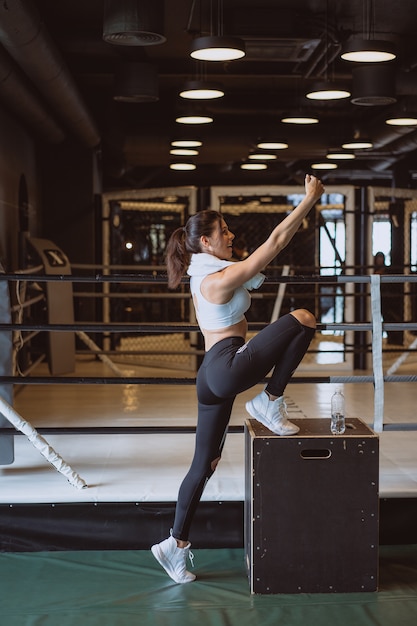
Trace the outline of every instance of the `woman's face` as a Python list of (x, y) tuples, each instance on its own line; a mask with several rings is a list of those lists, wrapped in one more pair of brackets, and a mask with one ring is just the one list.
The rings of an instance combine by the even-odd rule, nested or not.
[(216, 224), (211, 235), (206, 239), (204, 251), (214, 255), (223, 260), (227, 260), (231, 258), (233, 254), (232, 243), (235, 236), (229, 229), (225, 221), (222, 218), (221, 221), (216, 223)]

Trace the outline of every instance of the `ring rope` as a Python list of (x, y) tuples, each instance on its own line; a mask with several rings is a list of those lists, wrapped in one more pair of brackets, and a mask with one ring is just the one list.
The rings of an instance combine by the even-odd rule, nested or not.
[[(167, 283), (167, 276), (163, 272), (159, 275), (124, 274), (114, 274), (110, 275), (98, 273), (93, 276), (88, 276), (69, 274), (30, 274), (2, 273), (2, 280), (40, 282), (106, 283), (141, 283), (145, 285), (161, 283)], [(283, 275), (276, 278), (267, 277), (264, 284), (275, 285), (279, 285), (282, 283), (310, 283), (314, 284), (321, 283), (334, 284), (357, 283), (370, 283), (372, 276), (368, 275), (312, 275), (292, 274), (287, 276)], [(381, 283), (417, 282), (417, 275), (400, 275), (388, 275), (380, 276)], [(181, 284), (189, 284), (189, 277), (182, 277)]]
[[(78, 331), (101, 332), (112, 331), (116, 332), (143, 333), (181, 333), (194, 332), (199, 330), (198, 325), (186, 322), (166, 323), (155, 324), (150, 322), (148, 323), (121, 323), (82, 322), (70, 324), (58, 323), (0, 323), (0, 330), (45, 331)], [(317, 330), (330, 330), (345, 331), (349, 330), (360, 331), (373, 331), (373, 323), (367, 322), (359, 323), (318, 323), (316, 326)], [(384, 329), (389, 330), (417, 330), (417, 322), (393, 323), (384, 324)], [(249, 331), (258, 331), (265, 327), (268, 323), (258, 322), (249, 323)]]
[[(133, 376), (103, 377), (71, 376), (30, 376), (26, 377), (6, 376), (0, 376), (0, 383), (9, 384), (34, 385), (52, 384), (67, 385), (79, 384), (98, 385), (125, 384), (148, 385), (195, 385), (197, 378), (185, 377), (137, 377)], [(289, 384), (311, 384), (330, 383), (334, 384), (341, 383), (374, 383), (376, 378), (372, 375), (358, 375), (356, 376), (295, 376), (289, 380)], [(392, 375), (383, 377), (383, 382), (417, 382), (417, 375)], [(259, 383), (267, 383), (269, 379), (265, 378)]]
[[(398, 376), (392, 375), (417, 345), (417, 339), (413, 342), (384, 376), (382, 366), (382, 330), (417, 330), (417, 323), (382, 324), (381, 312), (380, 283), (417, 282), (417, 276), (382, 276), (378, 275), (366, 276), (316, 276), (284, 275), (276, 279), (266, 279), (270, 285), (278, 284), (283, 289), (282, 283), (365, 283), (370, 282), (372, 323), (341, 323), (317, 324), (317, 330), (340, 330), (372, 331), (373, 376), (294, 377), (290, 382), (325, 383), (373, 383), (375, 396), (374, 409), (374, 429), (380, 433), (385, 427), (383, 422), (384, 404), (384, 382), (417, 382), (417, 376)], [(69, 324), (0, 324), (0, 330), (16, 329), (20, 331), (74, 331), (77, 335), (102, 361), (107, 363), (116, 375), (117, 379), (106, 377), (92, 378), (80, 377), (0, 377), (0, 381), (9, 383), (40, 384), (195, 384), (195, 378), (190, 379), (127, 377), (88, 336), (85, 331), (97, 332), (164, 333), (192, 332), (199, 330), (198, 326), (188, 323), (156, 324), (150, 323), (87, 323)], [(4, 279), (16, 280), (72, 282), (124, 282), (149, 284), (166, 283), (166, 276), (132, 275), (123, 274), (107, 276), (98, 273), (94, 276), (54, 275), (19, 274), (15, 275), (3, 275)], [(251, 323), (248, 329), (255, 331), (265, 327), (266, 323)], [(179, 297), (187, 297), (182, 294), (171, 294)], [(183, 282), (188, 283), (189, 278), (184, 278)]]

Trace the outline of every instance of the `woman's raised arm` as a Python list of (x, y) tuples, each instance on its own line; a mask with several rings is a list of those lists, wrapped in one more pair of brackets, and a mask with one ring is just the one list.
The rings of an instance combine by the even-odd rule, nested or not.
[(321, 181), (315, 177), (307, 174), (305, 178), (305, 196), (296, 208), (275, 227), (265, 242), (254, 251), (244, 260), (236, 263), (210, 277), (210, 283), (223, 291), (228, 292), (240, 286), (265, 268), (289, 243), (297, 231), (303, 220), (324, 192), (324, 187)]

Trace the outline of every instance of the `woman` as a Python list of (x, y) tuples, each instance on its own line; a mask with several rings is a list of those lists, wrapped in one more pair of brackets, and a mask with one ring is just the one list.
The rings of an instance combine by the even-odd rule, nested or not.
[(260, 273), (290, 241), (306, 216), (325, 190), (321, 181), (308, 174), (305, 179), (305, 197), (295, 209), (275, 228), (264, 243), (242, 261), (231, 262), (233, 237), (220, 213), (209, 210), (198, 213), (189, 218), (185, 227), (175, 230), (168, 243), (166, 253), (169, 288), (177, 287), (186, 271), (190, 276), (190, 287), (198, 321), (205, 343), (205, 355), (197, 376), (198, 415), (195, 450), (191, 466), (180, 487), (171, 537), (151, 547), (152, 553), (173, 580), (179, 583), (192, 582), (196, 577), (186, 569), (187, 556), (192, 557), (188, 539), (191, 523), (207, 481), (213, 474), (220, 459), (234, 400), (237, 394), (257, 384), (273, 369), (270, 379), (264, 390), (245, 405), (250, 415), (278, 435), (294, 435), (299, 429), (288, 418), (283, 395), (285, 387), (307, 350), (315, 331), (315, 317), (306, 309), (297, 309), (264, 328), (246, 344), (247, 323), (244, 314), (251, 304), (248, 289), (259, 288), (265, 277)]

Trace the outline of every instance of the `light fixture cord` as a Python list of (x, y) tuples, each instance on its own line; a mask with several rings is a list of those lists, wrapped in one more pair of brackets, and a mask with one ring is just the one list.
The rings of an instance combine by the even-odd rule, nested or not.
[(328, 30), (328, 16), (329, 0), (326, 0), (325, 17), (325, 80), (327, 84), (328, 78), (328, 67), (329, 63), (328, 54), (329, 43)]
[(207, 79), (207, 63), (205, 60), (201, 61), (197, 60), (199, 61), (196, 61), (196, 80), (199, 81), (205, 82)]
[(363, 35), (364, 39), (370, 40), (375, 38), (375, 5), (374, 0), (366, 0), (363, 6)]
[(376, 15), (376, 11), (375, 4), (374, 0), (370, 0), (370, 37), (375, 40), (375, 31)]
[(214, 15), (213, 4), (213, 0), (210, 0), (210, 36), (213, 36), (214, 34)]
[[(192, 0), (192, 4), (190, 9), (189, 16), (186, 28), (186, 32), (188, 33), (191, 31), (195, 8), (196, 2), (198, 0)], [(200, 23), (200, 33), (201, 31), (201, 0), (200, 1), (199, 7), (200, 11), (200, 15), (199, 17)]]

